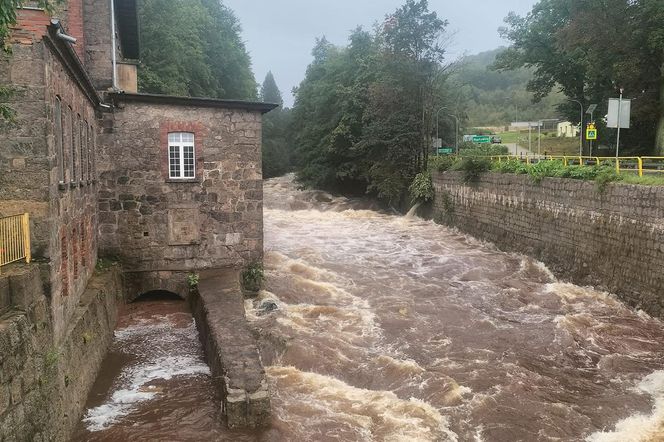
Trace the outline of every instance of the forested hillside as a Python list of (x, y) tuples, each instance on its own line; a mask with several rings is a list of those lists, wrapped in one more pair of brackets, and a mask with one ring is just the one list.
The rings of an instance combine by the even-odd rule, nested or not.
[(257, 85), (252, 72), (250, 58), (241, 37), (241, 28), (233, 12), (218, 0), (141, 0), (139, 4), (139, 11), (141, 47), (141, 64), (139, 70), (139, 89), (143, 92), (187, 96), (240, 99), (255, 99), (257, 95)]
[(462, 103), (465, 108), (469, 126), (504, 126), (515, 120), (522, 121), (537, 121), (541, 119), (558, 117), (557, 105), (565, 99), (562, 94), (554, 92), (538, 102), (533, 102), (533, 93), (527, 90), (527, 85), (533, 78), (533, 70), (522, 68), (507, 72), (501, 72), (491, 69), (497, 55), (504, 51), (504, 47), (495, 50), (465, 57), (460, 62), (457, 70), (452, 76), (451, 81), (462, 89)]

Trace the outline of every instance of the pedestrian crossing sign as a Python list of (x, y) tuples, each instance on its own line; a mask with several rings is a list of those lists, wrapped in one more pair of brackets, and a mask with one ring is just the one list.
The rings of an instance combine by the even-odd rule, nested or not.
[(597, 130), (594, 124), (590, 124), (587, 126), (586, 133), (586, 139), (589, 140), (597, 140)]

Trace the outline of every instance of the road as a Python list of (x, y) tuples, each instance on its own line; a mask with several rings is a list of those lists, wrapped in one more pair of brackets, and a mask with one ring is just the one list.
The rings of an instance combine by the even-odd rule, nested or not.
[(507, 146), (509, 151), (510, 156), (511, 155), (522, 156), (530, 156), (534, 155), (534, 153), (527, 149), (515, 143), (506, 143), (505, 146)]

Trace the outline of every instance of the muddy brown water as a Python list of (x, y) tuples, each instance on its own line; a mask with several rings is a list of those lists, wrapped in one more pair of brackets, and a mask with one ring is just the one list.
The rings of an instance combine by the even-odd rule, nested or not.
[(343, 199), (320, 192), (299, 191), (288, 176), (265, 182), (266, 288), (256, 300), (246, 302), (247, 317), (261, 338), (261, 348), (273, 396), (273, 421), (270, 429), (256, 433), (230, 433), (220, 423), (209, 372), (203, 361), (191, 316), (181, 302), (163, 301), (159, 308), (149, 304), (131, 305), (117, 329), (115, 343), (89, 401), (87, 412), (75, 440), (136, 440), (379, 441), (551, 441), (634, 442), (664, 440), (664, 323), (626, 307), (609, 294), (556, 280), (544, 265), (520, 255), (503, 253), (486, 244), (431, 222), (379, 212), (367, 202)]

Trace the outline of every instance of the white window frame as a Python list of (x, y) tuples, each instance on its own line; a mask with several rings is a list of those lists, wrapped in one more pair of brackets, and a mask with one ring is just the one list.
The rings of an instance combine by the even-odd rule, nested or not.
[[(168, 148), (167, 152), (168, 158), (168, 169), (169, 179), (174, 180), (191, 180), (196, 178), (196, 159), (195, 138), (195, 134), (190, 132), (170, 132), (168, 135)], [(185, 147), (191, 147), (193, 154), (193, 176), (185, 176)], [(172, 146), (178, 149), (179, 168), (180, 176), (173, 176), (172, 172), (173, 168), (172, 167), (171, 150)], [(184, 139), (182, 135), (191, 135), (191, 141), (183, 141)], [(172, 139), (176, 136), (178, 141)]]

